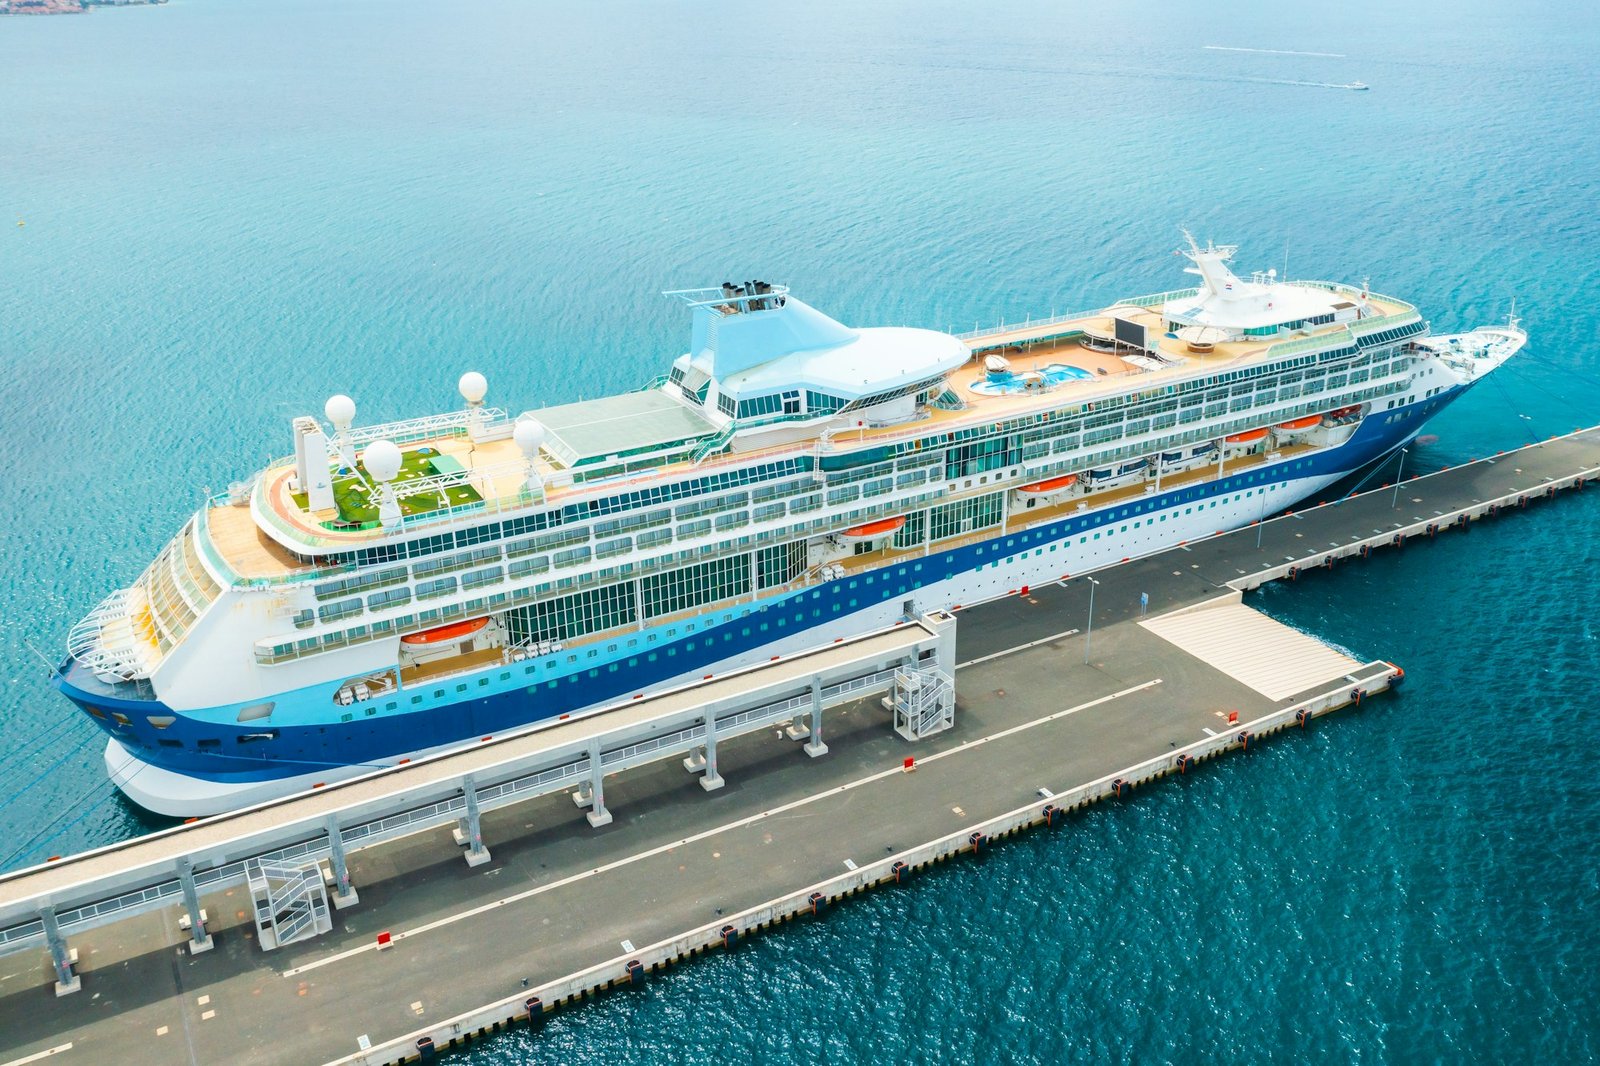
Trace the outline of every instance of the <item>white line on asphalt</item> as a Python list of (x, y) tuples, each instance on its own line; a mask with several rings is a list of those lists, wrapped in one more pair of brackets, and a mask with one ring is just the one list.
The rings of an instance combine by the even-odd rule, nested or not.
[(1080, 630), (1073, 628), (1058, 633), (957, 664), (956, 670), (986, 662), (1056, 640), (1077, 634)]
[[(406, 938), (452, 925), (458, 922), (679, 848), (801, 808), (823, 799), (904, 773), (904, 767), (896, 766), (790, 802), (570, 876), (437, 919), (414, 928), (393, 934), (392, 942), (397, 943)], [(983, 737), (959, 746), (917, 758), (915, 766), (922, 767), (939, 760), (973, 750), (984, 745), (1157, 686), (1163, 681), (1157, 678)], [(282, 977), (292, 977), (377, 949), (376, 940), (281, 972)]]
[(44, 1050), (22, 1058), (14, 1059), (2, 1065), (4, 1066), (24, 1066), (24, 1064), (33, 1063), (72, 1049), (74, 1045), (71, 1041), (66, 1043)]

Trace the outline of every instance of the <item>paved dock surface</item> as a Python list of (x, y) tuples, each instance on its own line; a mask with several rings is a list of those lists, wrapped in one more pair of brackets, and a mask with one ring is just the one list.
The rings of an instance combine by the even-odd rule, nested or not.
[[(966, 609), (960, 619), (957, 727), (912, 747), (892, 733), (887, 712), (870, 702), (826, 715), (827, 756), (814, 760), (774, 733), (745, 736), (720, 748), (724, 790), (708, 794), (675, 761), (633, 770), (606, 781), (615, 823), (596, 831), (564, 794), (486, 814), (483, 829), (493, 862), (470, 870), (446, 830), (431, 832), (360, 853), (350, 863), (362, 903), (338, 914), (331, 934), (268, 954), (258, 950), (244, 889), (205, 897), (217, 950), (192, 958), (183, 947), (175, 907), (77, 937), (84, 991), (57, 1000), (44, 951), (0, 960), (0, 1064), (72, 1044), (52, 1057), (64, 1061), (147, 1063), (319, 1062), (354, 1053), (363, 1035), (378, 1043), (553, 979), (807, 885), (1026, 804), (1044, 787), (1058, 793), (1225, 729), (1230, 711), (1247, 720), (1293, 703), (1297, 693), (1275, 700), (1139, 625), (1143, 593), (1152, 616), (1205, 601), (1278, 566), (1508, 494), (1542, 492), (1545, 480), (1600, 466), (1600, 435), (1586, 434), (1364, 495), (1096, 573), (1094, 631), (1085, 660), (1089, 584), (1080, 578)], [(377, 952), (375, 936), (392, 931), (396, 946)], [(918, 773), (899, 772), (906, 754), (918, 756)]]

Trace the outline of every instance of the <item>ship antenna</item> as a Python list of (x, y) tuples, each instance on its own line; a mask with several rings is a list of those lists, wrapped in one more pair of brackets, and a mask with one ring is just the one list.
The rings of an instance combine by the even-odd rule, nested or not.
[(30, 642), (24, 639), (23, 644), (46, 665), (52, 678), (56, 676), (58, 672), (58, 666), (53, 662)]

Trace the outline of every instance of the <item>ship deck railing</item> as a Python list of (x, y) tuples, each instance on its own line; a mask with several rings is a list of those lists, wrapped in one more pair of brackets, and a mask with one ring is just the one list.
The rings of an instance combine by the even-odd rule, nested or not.
[[(1082, 403), (1092, 402), (1131, 377), (1160, 373), (1164, 384), (1175, 384), (1192, 376), (1216, 372), (1220, 365), (1270, 354), (1275, 345), (1263, 343), (1237, 356), (1194, 360), (1187, 365), (1156, 371), (1138, 369), (1068, 382), (1059, 388), (1019, 397), (974, 397), (964, 411), (940, 411), (936, 417), (893, 430), (862, 427), (853, 442), (847, 428), (831, 439), (834, 450), (848, 451), (858, 447), (885, 447), (965, 427), (968, 423), (1027, 416), (1049, 401), (1059, 402), (1069, 394), (1082, 393)], [(651, 484), (675, 473), (699, 472), (818, 453), (819, 441), (805, 441), (733, 453), (699, 455), (696, 459), (635, 475), (578, 483), (572, 470), (557, 471), (544, 478), (545, 503), (566, 503), (602, 493), (608, 494)], [(373, 537), (320, 535), (279, 513), (271, 501), (261, 499), (268, 485), (265, 477), (257, 482), (251, 503), (261, 523), (289, 538), (307, 552), (351, 551), (371, 542)], [(532, 501), (519, 491), (509, 496), (485, 496), (483, 501), (460, 507), (447, 507), (405, 518), (406, 530), (443, 526), (467, 520), (480, 521), (488, 515), (527, 511)], [(1416, 314), (1404, 301), (1391, 301), (1403, 309), (1394, 314), (1362, 320), (1358, 326), (1363, 333)], [(1158, 303), (1169, 298), (1179, 298), (1185, 290), (1132, 299), (1123, 304)], [(1312, 346), (1329, 343), (1328, 332), (1304, 339)], [(1370, 294), (1370, 298), (1387, 301), (1391, 298)]]

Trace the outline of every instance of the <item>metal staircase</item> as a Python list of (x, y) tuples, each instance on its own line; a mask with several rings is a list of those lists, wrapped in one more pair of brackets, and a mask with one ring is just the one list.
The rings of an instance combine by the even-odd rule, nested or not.
[(326, 890), (320, 866), (315, 862), (300, 866), (286, 863), (252, 860), (246, 865), (246, 876), (251, 895), (260, 946), (265, 951), (317, 936), (330, 930), (332, 922)]
[(952, 677), (937, 668), (901, 668), (896, 670), (894, 687), (891, 697), (894, 713), (894, 730), (907, 740), (915, 741), (952, 727), (954, 723), (955, 693)]

